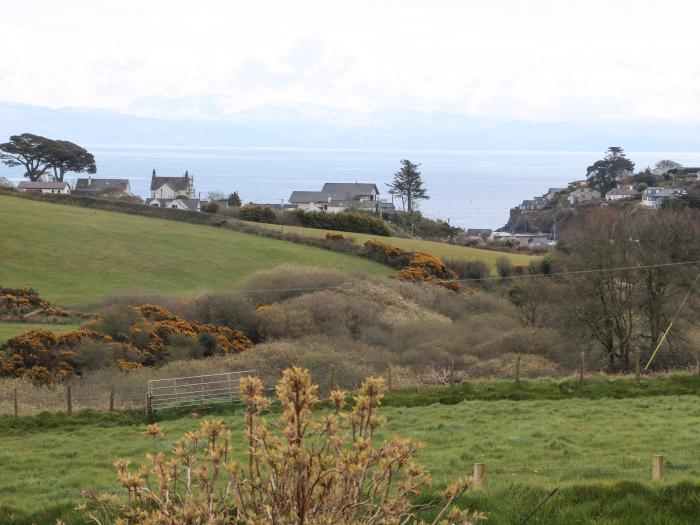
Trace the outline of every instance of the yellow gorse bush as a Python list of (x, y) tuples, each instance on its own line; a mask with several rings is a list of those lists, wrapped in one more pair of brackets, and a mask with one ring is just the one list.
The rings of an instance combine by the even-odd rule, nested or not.
[[(276, 387), (276, 397), (282, 408), (280, 416), (265, 415), (270, 399), (264, 396), (263, 383), (257, 378), (250, 377), (240, 380), (240, 392), (246, 404), (243, 459), (234, 459), (232, 433), (221, 420), (202, 421), (199, 431), (185, 434), (167, 459), (163, 452), (147, 456), (147, 463), (135, 471), (126, 459), (115, 462), (119, 482), (128, 495), (126, 504), (119, 504), (113, 495), (85, 494), (87, 503), (80, 508), (98, 525), (114, 524), (170, 525), (191, 524), (256, 524), (271, 523), (304, 525), (420, 523), (415, 516), (419, 509), (410, 500), (430, 483), (429, 476), (413, 457), (423, 446), (395, 436), (378, 443), (374, 433), (384, 422), (377, 412), (384, 394), (384, 379), (374, 377), (367, 378), (353, 399), (352, 409), (347, 410), (347, 393), (334, 390), (330, 397), (334, 408), (323, 416), (316, 413), (318, 386), (313, 384), (308, 370), (295, 367), (286, 370)], [(471, 485), (471, 478), (460, 480), (446, 490), (444, 503), (432, 523), (472, 525), (485, 518), (481, 514), (458, 509), (453, 504)], [(159, 436), (160, 428), (149, 427), (149, 435)]]

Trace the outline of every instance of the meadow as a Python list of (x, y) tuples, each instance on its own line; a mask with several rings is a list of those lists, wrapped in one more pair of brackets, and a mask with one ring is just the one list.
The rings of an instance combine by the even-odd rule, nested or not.
[[(490, 525), (519, 523), (553, 488), (560, 489), (528, 522), (542, 524), (692, 524), (700, 497), (700, 486), (694, 483), (700, 475), (700, 462), (696, 454), (700, 441), (700, 410), (696, 396), (676, 396), (595, 400), (589, 399), (467, 401), (452, 405), (405, 406), (385, 407), (382, 411), (389, 421), (378, 436), (379, 440), (395, 433), (426, 443), (427, 447), (418, 458), (431, 471), (436, 491), (458, 476), (469, 474), (475, 461), (486, 463), (487, 488), (468, 493), (461, 503), (488, 513)], [(114, 490), (115, 486), (111, 462), (117, 457), (128, 457), (138, 464), (154, 447), (153, 439), (146, 435), (143, 417), (135, 413), (85, 413), (70, 417), (48, 413), (30, 417), (0, 419), (0, 522), (10, 524), (53, 523), (59, 516), (69, 524), (84, 523), (72, 510), (80, 500), (80, 489)], [(168, 450), (184, 433), (199, 426), (198, 418), (171, 415), (160, 419), (166, 435), (156, 445), (159, 450)], [(663, 454), (668, 458), (665, 482), (649, 482), (651, 454)], [(212, 417), (221, 417), (234, 431), (235, 440), (241, 442), (241, 409), (228, 409)]]
[(365, 271), (375, 275), (390, 276), (394, 270), (360, 257), (342, 254), (308, 246), (233, 231), (186, 223), (49, 203), (0, 195), (0, 237), (2, 241), (2, 263), (0, 267), (0, 284), (9, 287), (33, 287), (48, 300), (67, 307), (85, 310), (94, 306), (106, 295), (127, 291), (138, 291), (164, 293), (191, 293), (224, 288), (237, 282), (256, 271), (289, 264)]
[(12, 337), (30, 330), (50, 330), (54, 332), (59, 333), (70, 330), (76, 329), (80, 325), (74, 324), (59, 324), (37, 323), (26, 323), (0, 322), (0, 344)]
[(366, 234), (285, 225), (269, 224), (264, 224), (242, 221), (251, 226), (280, 231), (286, 233), (296, 233), (300, 235), (316, 237), (325, 237), (328, 232), (341, 233), (361, 244), (369, 240), (377, 240), (400, 248), (407, 251), (420, 251), (446, 259), (471, 261), (476, 260), (481, 260), (490, 266), (493, 274), (495, 274), (497, 260), (504, 256), (510, 259), (512, 264), (527, 266), (530, 262), (540, 257), (521, 253), (508, 253), (438, 242), (397, 237), (385, 237)]

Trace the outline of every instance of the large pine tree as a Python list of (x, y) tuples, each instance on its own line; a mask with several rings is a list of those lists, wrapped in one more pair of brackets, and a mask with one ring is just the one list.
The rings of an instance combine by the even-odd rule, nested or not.
[(414, 211), (417, 201), (429, 199), (427, 191), (423, 186), (423, 182), (421, 177), (421, 173), (418, 169), (421, 164), (415, 164), (406, 158), (401, 161), (401, 169), (395, 173), (392, 183), (386, 185), (390, 188), (389, 193), (400, 197), (405, 205), (406, 211), (410, 213)]

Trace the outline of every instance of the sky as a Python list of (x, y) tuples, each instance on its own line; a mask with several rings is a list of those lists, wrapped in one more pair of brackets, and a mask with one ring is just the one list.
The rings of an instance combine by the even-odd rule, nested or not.
[(660, 118), (688, 121), (700, 120), (700, 2), (693, 0), (556, 0), (456, 0), (357, 0), (349, 1), (123, 0), (106, 2), (90, 0), (25, 0), (20, 3), (0, 0), (8, 5), (0, 19), (0, 45), (5, 51), (0, 67), (0, 102), (18, 102), (51, 107), (69, 106), (110, 109), (144, 116), (206, 118), (263, 107), (329, 109), (360, 116), (375, 112), (405, 109), (540, 120), (582, 119), (591, 117)]

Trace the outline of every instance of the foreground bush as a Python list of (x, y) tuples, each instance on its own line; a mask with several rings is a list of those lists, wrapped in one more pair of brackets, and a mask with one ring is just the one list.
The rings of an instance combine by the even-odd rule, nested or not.
[[(112, 523), (112, 518), (122, 517), (122, 523), (175, 525), (185, 523), (258, 524), (262, 523), (309, 524), (395, 524), (415, 522), (418, 508), (410, 502), (430, 481), (429, 475), (412, 459), (422, 446), (395, 436), (380, 444), (375, 442), (375, 433), (382, 421), (377, 412), (384, 394), (384, 381), (380, 378), (367, 378), (359, 391), (352, 410), (345, 413), (346, 393), (337, 389), (330, 394), (335, 409), (328, 416), (320, 417), (313, 413), (318, 400), (309, 371), (297, 367), (285, 370), (275, 390), (283, 411), (278, 421), (268, 423), (262, 415), (269, 402), (263, 395), (262, 381), (252, 377), (241, 379), (240, 391), (246, 402), (244, 445), (248, 452), (242, 462), (233, 458), (232, 434), (221, 421), (203, 421), (199, 432), (186, 434), (167, 461), (163, 452), (148, 456), (148, 462), (134, 473), (128, 460), (115, 461), (119, 481), (128, 494), (127, 505), (117, 505), (115, 495), (86, 495), (89, 504), (83, 508), (95, 524)], [(452, 504), (471, 486), (471, 479), (463, 479), (446, 489), (444, 506), (432, 523), (458, 523), (470, 525), (482, 520), (483, 515), (452, 508)], [(156, 438), (163, 434), (158, 425), (149, 425), (147, 432)]]

